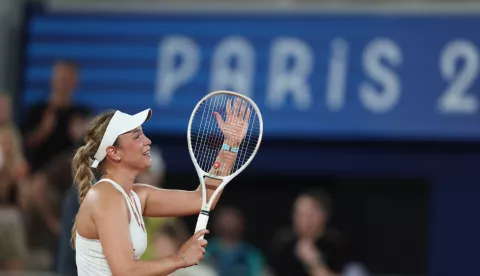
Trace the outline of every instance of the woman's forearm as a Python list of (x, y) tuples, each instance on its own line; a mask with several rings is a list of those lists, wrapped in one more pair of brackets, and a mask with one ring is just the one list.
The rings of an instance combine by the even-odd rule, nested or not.
[(136, 260), (128, 267), (124, 271), (120, 271), (117, 273), (113, 273), (116, 275), (129, 275), (136, 276), (134, 275), (157, 276), (165, 276), (170, 274), (174, 272), (179, 269), (185, 268), (185, 261), (177, 254), (173, 255), (156, 260), (150, 260), (146, 261), (142, 260)]
[(227, 145), (231, 148), (229, 150), (221, 149), (214, 162), (209, 172), (211, 174), (217, 176), (227, 176), (231, 174), (237, 157), (237, 153), (232, 151), (233, 147), (238, 149), (239, 145), (237, 142), (232, 142), (226, 141), (223, 143)]
[[(216, 159), (215, 160), (214, 164), (210, 170), (209, 173), (216, 176), (227, 176), (231, 174), (234, 165), (237, 157), (237, 153), (231, 151), (221, 150)], [(205, 179), (206, 192), (207, 196), (207, 202), (216, 190), (218, 186), (223, 182), (217, 179), (211, 178), (207, 176)], [(212, 205), (212, 210), (214, 209), (223, 191), (220, 191), (218, 195)]]

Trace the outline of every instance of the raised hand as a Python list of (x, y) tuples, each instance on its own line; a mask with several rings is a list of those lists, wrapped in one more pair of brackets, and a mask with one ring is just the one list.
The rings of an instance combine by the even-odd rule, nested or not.
[(213, 112), (216, 118), (219, 126), (225, 138), (225, 140), (230, 146), (234, 147), (238, 147), (244, 138), (247, 132), (248, 128), (250, 115), (251, 111), (250, 108), (246, 108), (246, 101), (237, 98), (233, 104), (233, 110), (231, 100), (227, 100), (226, 113), (226, 120), (224, 121), (221, 116), (218, 112)]
[(321, 255), (321, 254), (314, 245), (313, 242), (300, 240), (296, 245), (296, 250), (295, 252), (297, 257), (299, 258), (301, 262), (308, 266), (321, 265), (323, 262)]

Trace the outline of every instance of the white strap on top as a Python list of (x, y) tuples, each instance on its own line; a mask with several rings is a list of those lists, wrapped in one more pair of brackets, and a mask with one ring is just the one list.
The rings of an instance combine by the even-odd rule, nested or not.
[(138, 208), (138, 210), (137, 208), (138, 212), (143, 213), (142, 210), (141, 202), (137, 194), (132, 190), (132, 194), (135, 199), (135, 202)]
[[(134, 199), (133, 205), (134, 204), (137, 206), (132, 206), (131, 204), (131, 200), (130, 198), (122, 187), (118, 184), (112, 180), (107, 178), (101, 178), (97, 183), (104, 181), (111, 183), (114, 187), (122, 193), (126, 199), (127, 204), (131, 212), (134, 212), (134, 215), (138, 216), (138, 220), (139, 218), (141, 221), (142, 216), (137, 212), (137, 208), (139, 208), (140, 211), (141, 209), (141, 204), (139, 207), (139, 202), (137, 203), (139, 200), (138, 196), (132, 191)], [(143, 226), (143, 224), (140, 220), (140, 224), (142, 224)], [(136, 218), (130, 218), (135, 220)]]

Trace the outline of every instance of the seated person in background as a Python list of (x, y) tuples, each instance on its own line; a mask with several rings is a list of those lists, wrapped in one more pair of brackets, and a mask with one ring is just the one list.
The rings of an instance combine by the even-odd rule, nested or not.
[(233, 207), (225, 207), (217, 208), (214, 218), (213, 223), (215, 238), (209, 240), (207, 247), (207, 256), (211, 258), (217, 271), (220, 276), (259, 276), (264, 274), (266, 269), (262, 253), (256, 248), (243, 240), (245, 224), (243, 215), (240, 210)]
[(0, 204), (4, 206), (7, 205), (14, 207), (18, 207), (17, 200), (17, 188), (21, 181), (23, 181), (25, 176), (25, 164), (20, 151), (18, 146), (17, 148), (16, 138), (15, 134), (11, 132), (8, 128), (0, 128)]
[[(190, 236), (186, 226), (180, 219), (172, 218), (165, 220), (162, 224), (156, 231), (153, 236), (154, 244), (154, 251), (153, 253), (155, 260), (173, 254), (178, 251), (184, 242), (187, 241)], [(169, 276), (216, 276), (218, 275), (209, 264), (207, 256), (198, 265), (178, 270)]]
[(329, 195), (325, 192), (321, 190), (309, 190), (301, 193), (297, 198), (294, 204), (293, 217), (293, 231), (290, 231), (290, 235), (283, 235), (282, 239), (274, 239), (275, 248), (272, 258), (270, 262), (276, 276), (340, 276), (347, 261), (345, 247), (339, 233), (327, 227), (330, 210), (331, 202)]
[[(0, 93), (0, 131), (2, 135), (4, 145), (3, 148), (3, 154), (0, 158), (0, 162), (5, 163), (3, 169), (5, 170), (8, 165), (9, 173), (9, 178), (11, 178), (11, 183), (20, 184), (20, 181), (24, 180), (28, 174), (29, 170), (28, 164), (27, 164), (22, 147), (22, 137), (12, 118), (12, 106), (11, 98), (5, 93)], [(3, 192), (7, 193), (11, 192), (10, 199), (12, 204), (16, 205), (16, 198), (11, 198), (16, 196), (16, 186), (5, 186), (0, 188)], [(8, 156), (8, 162), (6, 162)]]
[(17, 204), (17, 188), (27, 175), (28, 167), (25, 161), (21, 147), (21, 136), (11, 120), (11, 102), (9, 97), (5, 94), (0, 94), (0, 270), (13, 271), (18, 271), (23, 268), (27, 257), (27, 248), (26, 243), (25, 230), (21, 214)]
[(25, 228), (20, 211), (16, 208), (2, 206), (0, 209), (0, 271), (23, 271), (27, 265), (29, 265), (27, 258), (29, 257), (27, 248)]

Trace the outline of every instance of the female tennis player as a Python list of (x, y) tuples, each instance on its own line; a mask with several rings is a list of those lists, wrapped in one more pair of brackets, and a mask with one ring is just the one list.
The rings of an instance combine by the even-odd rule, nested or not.
[[(73, 160), (73, 172), (79, 191), (80, 208), (72, 232), (72, 240), (76, 250), (76, 262), (79, 276), (115, 275), (167, 275), (179, 269), (198, 264), (205, 252), (206, 241), (198, 238), (209, 232), (205, 229), (198, 231), (184, 244), (176, 254), (153, 261), (143, 261), (139, 259), (146, 247), (147, 240), (142, 216), (153, 217), (173, 217), (199, 214), (202, 200), (201, 187), (194, 191), (166, 190), (143, 184), (134, 184), (136, 176), (151, 165), (149, 151), (151, 142), (142, 131), (141, 125), (151, 117), (151, 110), (148, 109), (132, 116), (119, 111), (103, 113), (94, 119), (89, 127), (85, 140), (86, 144), (78, 149)], [(244, 133), (240, 123), (244, 115), (237, 114), (239, 104), (236, 100), (234, 106), (235, 114), (228, 127), (236, 133)], [(218, 157), (224, 160), (222, 166), (232, 169), (235, 161), (235, 153), (221, 150)], [(221, 181), (206, 178), (207, 196), (211, 196)], [(93, 186), (94, 172), (91, 167), (95, 168), (101, 177)], [(244, 137), (235, 134), (233, 143), (240, 144)], [(226, 123), (220, 118), (218, 114), (213, 114), (224, 129)]]

